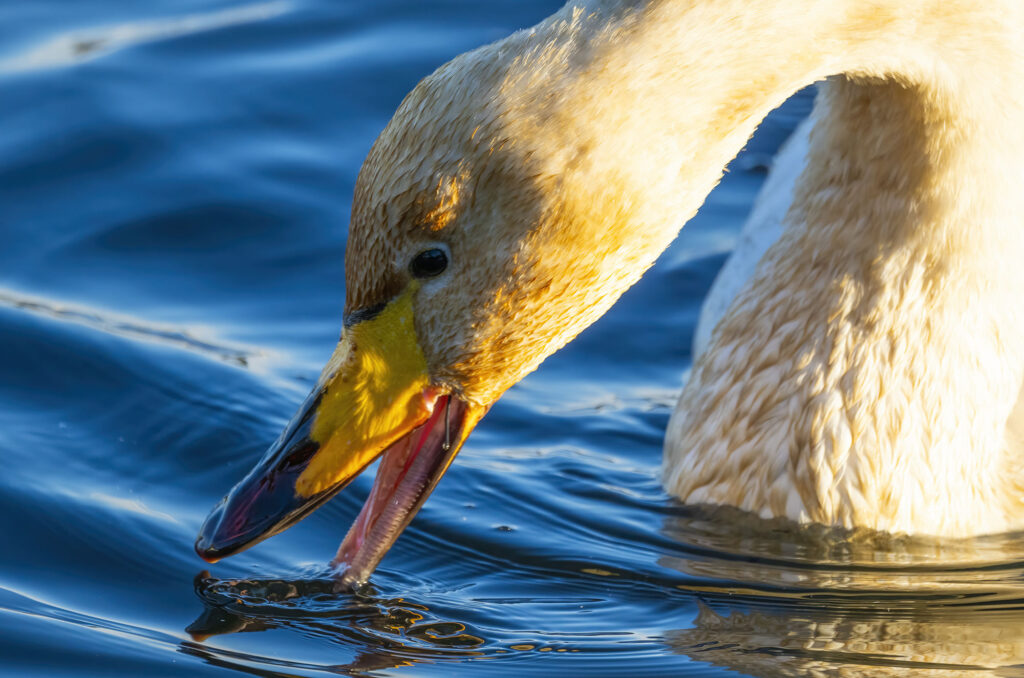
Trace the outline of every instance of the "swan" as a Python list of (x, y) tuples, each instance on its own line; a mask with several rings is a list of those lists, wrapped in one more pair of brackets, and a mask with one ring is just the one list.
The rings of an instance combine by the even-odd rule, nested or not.
[(380, 456), (374, 488), (334, 557), (343, 584), (364, 581), (434, 487), (475, 424), (500, 395), (605, 312), (673, 240), (766, 114), (803, 86), (822, 81), (788, 196), (772, 209), (779, 226), (737, 270), (735, 285), (720, 283), (706, 312), (700, 351), (667, 429), (663, 486), (683, 503), (733, 506), (765, 518), (940, 537), (965, 537), (1024, 528), (1024, 422), (1020, 396), (1024, 370), (1024, 4), (1009, 0), (573, 0), (540, 24), (455, 58), (418, 83), (369, 151), (355, 187), (347, 251), (344, 327), (340, 342), (306, 402), (257, 465), (209, 514), (195, 546), (211, 562), (280, 532), (329, 498)]

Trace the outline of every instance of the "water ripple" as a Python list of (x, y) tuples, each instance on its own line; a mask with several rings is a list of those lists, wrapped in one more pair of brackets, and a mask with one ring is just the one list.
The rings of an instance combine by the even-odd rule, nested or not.
[(149, 323), (140, 319), (127, 317), (109, 312), (65, 303), (60, 301), (28, 296), (0, 288), (0, 306), (11, 308), (43, 316), (50, 319), (83, 326), (121, 337), (165, 344), (239, 367), (252, 367), (254, 362), (271, 358), (267, 350), (199, 338), (191, 330)]
[(0, 72), (21, 72), (66, 67), (94, 59), (131, 46), (247, 23), (267, 20), (285, 13), (292, 4), (286, 0), (273, 1), (207, 13), (165, 18), (149, 21), (128, 22), (116, 25), (75, 30), (56, 36), (44, 43), (21, 53), (0, 60)]

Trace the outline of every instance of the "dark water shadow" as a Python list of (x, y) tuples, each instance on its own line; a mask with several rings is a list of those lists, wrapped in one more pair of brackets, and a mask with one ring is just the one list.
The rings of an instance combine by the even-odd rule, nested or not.
[[(435, 615), (427, 606), (399, 597), (381, 597), (369, 584), (352, 594), (336, 591), (336, 580), (326, 574), (309, 578), (221, 580), (204, 571), (195, 578), (195, 592), (205, 608), (186, 629), (195, 642), (181, 644), (181, 651), (199, 657), (214, 665), (222, 665), (260, 675), (283, 675), (276, 670), (265, 673), (244, 663), (250, 662), (271, 663), (281, 667), (351, 675), (429, 662), (459, 661), (483, 655), (484, 639), (472, 633), (466, 624)], [(295, 663), (252, 656), (242, 652), (208, 648), (202, 644), (212, 636), (266, 631), (275, 629), (289, 629), (339, 646), (348, 652), (357, 647), (353, 660), (330, 666)]]

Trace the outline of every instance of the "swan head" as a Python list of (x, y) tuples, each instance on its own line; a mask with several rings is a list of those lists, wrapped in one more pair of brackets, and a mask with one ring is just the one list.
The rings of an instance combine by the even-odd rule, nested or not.
[[(356, 183), (346, 258), (345, 325), (340, 343), (306, 403), (255, 469), (229, 493), (207, 520), (195, 548), (208, 561), (224, 557), (284, 529), (337, 492), (378, 456), (383, 457), (371, 495), (342, 545), (336, 560), (349, 584), (365, 579), (432, 489), (475, 424), (498, 397), (599, 316), (651, 264), (664, 243), (628, 236), (638, 211), (631, 209), (631, 192), (610, 172), (598, 177), (586, 134), (559, 136), (567, 130), (549, 117), (560, 109), (537, 83), (515, 78), (500, 43), (459, 57), (425, 79), (407, 96), (370, 151)], [(522, 70), (537, 75), (538, 63)]]

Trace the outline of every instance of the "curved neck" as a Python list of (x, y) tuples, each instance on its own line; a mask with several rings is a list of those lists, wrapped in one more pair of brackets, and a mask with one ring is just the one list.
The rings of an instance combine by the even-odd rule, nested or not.
[[(490, 141), (487, 172), (498, 166), (516, 174), (509, 183), (532, 186), (533, 194), (517, 206), (536, 251), (557, 252), (563, 276), (578, 281), (574, 288), (558, 288), (566, 307), (588, 310), (558, 327), (548, 354), (600, 316), (663, 252), (718, 182), (727, 163), (736, 155), (767, 113), (806, 85), (836, 74), (870, 93), (883, 83), (894, 96), (856, 125), (811, 140), (817, 151), (815, 168), (870, 175), (877, 184), (914, 163), (916, 186), (903, 182), (903, 194), (910, 202), (933, 181), (942, 167), (985, 167), (993, 151), (1005, 159), (1024, 151), (1018, 112), (1024, 104), (1024, 66), (1017, 43), (1024, 30), (1024, 2), (1005, 0), (575, 0), (541, 24), (467, 56), (456, 72), (459, 78), (482, 77), (487, 84), (474, 93)], [(1016, 178), (1007, 173), (996, 187), (987, 170), (983, 179), (953, 191), (962, 203), (1003, 204), (1022, 191), (1002, 189)], [(898, 146), (907, 152), (892, 162), (861, 142), (872, 130), (873, 143), (895, 149), (889, 140), (907, 131), (901, 120), (912, 120), (914, 142)], [(844, 168), (835, 169), (833, 147), (841, 143), (854, 149)], [(995, 200), (967, 195), (973, 190), (1001, 195)], [(590, 265), (563, 263), (580, 259), (598, 259)], [(981, 137), (996, 141), (987, 150)], [(1012, 168), (1013, 163), (999, 160), (1000, 168)]]
[[(693, 214), (762, 119), (798, 89), (828, 76), (842, 74), (857, 79), (902, 83), (915, 92), (898, 105), (913, 106), (928, 99), (929, 110), (915, 115), (920, 127), (935, 130), (952, 124), (966, 140), (973, 126), (1002, 126), (1007, 134), (986, 132), (989, 138), (1021, 148), (1019, 125), (1006, 111), (1024, 106), (1024, 68), (1019, 47), (1024, 28), (1024, 6), (1016, 0), (786, 0), (575, 0), (533, 30), (515, 35), (517, 57), (497, 95), (513, 135), (534, 140), (539, 149), (563, 148), (561, 154), (542, 153), (546, 164), (540, 171), (565, 177), (588, 202), (607, 210), (608, 195), (594, 196), (594, 186), (625, 187), (640, 228), (668, 228), (671, 236)], [(667, 206), (675, 216), (668, 224), (659, 216)], [(925, 144), (914, 150), (920, 161), (931, 149)], [(940, 146), (948, 147), (953, 135), (947, 135)]]
[(540, 38), (550, 46), (531, 55), (551, 65), (539, 80), (510, 81), (506, 100), (512, 102), (542, 80), (567, 94), (539, 105), (520, 125), (545, 146), (570, 149), (547, 157), (545, 172), (557, 176), (579, 222), (590, 225), (595, 238), (622, 239), (635, 261), (651, 263), (695, 211), (763, 117), (799, 88), (830, 75), (819, 100), (809, 155), (782, 240), (772, 248), (715, 333), (706, 356), (696, 365), (672, 426), (666, 484), (686, 501), (732, 504), (767, 515), (892, 530), (962, 535), (1024, 527), (1020, 451), (1005, 436), (1024, 373), (1024, 321), (1019, 292), (1024, 286), (1024, 55), (1018, 45), (1024, 30), (1024, 7), (1018, 2), (775, 0), (663, 1), (573, 3), (523, 40)]
[(961, 535), (1024, 527), (1023, 454), (1006, 441), (1007, 423), (1024, 376), (1024, 322), (1019, 291), (1024, 288), (1024, 65), (1024, 4), (1014, 0), (577, 0), (536, 28), (512, 37), (489, 54), (510, 59), (492, 103), (522, 166), (556, 218), (538, 220), (537, 249), (561, 252), (561, 261), (600, 260), (585, 293), (575, 271), (562, 291), (582, 313), (560, 335), (565, 340), (606, 309), (669, 244), (767, 113), (805, 85), (830, 76), (817, 107), (807, 166), (794, 197), (784, 237), (770, 250), (715, 332), (706, 355), (696, 364), (670, 429), (666, 485), (685, 501), (730, 504), (768, 515), (893, 530)]

